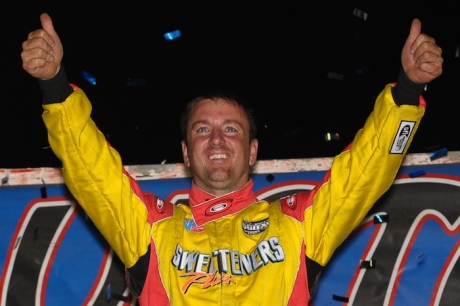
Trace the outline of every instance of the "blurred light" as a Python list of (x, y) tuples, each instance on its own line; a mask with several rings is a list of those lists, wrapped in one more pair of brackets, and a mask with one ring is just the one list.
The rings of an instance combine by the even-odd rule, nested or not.
[(165, 33), (164, 36), (165, 40), (172, 40), (177, 38), (181, 36), (181, 34), (180, 30), (176, 30), (174, 31)]
[(367, 66), (359, 67), (361, 68), (356, 68), (355, 70), (357, 74), (363, 74), (368, 72), (371, 71), (371, 67), (366, 65)]
[(127, 78), (127, 86), (134, 86), (141, 87), (145, 86), (146, 82), (146, 80), (145, 79), (131, 78)]
[(355, 8), (353, 12), (354, 15), (366, 21), (368, 17), (368, 14), (356, 8)]
[(325, 136), (325, 140), (328, 141), (338, 140), (340, 139), (340, 135), (337, 133), (326, 133)]
[(343, 75), (335, 72), (329, 72), (327, 76), (330, 79), (334, 79), (338, 80), (343, 81), (344, 77)]
[(87, 72), (83, 70), (81, 72), (81, 76), (89, 83), (93, 85), (96, 85), (96, 79), (95, 77), (91, 75)]
[(457, 46), (455, 56), (455, 58), (460, 57), (460, 46)]

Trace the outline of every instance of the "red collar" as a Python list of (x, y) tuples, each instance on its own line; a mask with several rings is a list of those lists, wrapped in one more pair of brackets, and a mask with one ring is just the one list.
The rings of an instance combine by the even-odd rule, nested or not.
[(201, 226), (206, 223), (237, 212), (245, 208), (257, 200), (257, 199), (252, 189), (254, 184), (252, 180), (249, 180), (247, 184), (240, 189), (222, 196), (217, 197), (202, 190), (193, 184), (189, 196), (189, 202), (192, 209), (192, 212), (196, 225)]

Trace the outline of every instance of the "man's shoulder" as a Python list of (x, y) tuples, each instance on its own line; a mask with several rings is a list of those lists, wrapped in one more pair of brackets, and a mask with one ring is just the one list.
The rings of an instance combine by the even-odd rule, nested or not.
[(299, 191), (282, 197), (276, 200), (271, 202), (271, 205), (279, 206), (283, 214), (294, 218), (299, 221), (303, 221), (304, 217), (304, 211), (310, 207), (312, 203), (311, 191)]

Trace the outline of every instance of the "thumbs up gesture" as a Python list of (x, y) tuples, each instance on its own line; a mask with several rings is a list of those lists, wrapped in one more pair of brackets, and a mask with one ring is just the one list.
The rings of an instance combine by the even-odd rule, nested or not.
[(411, 26), (410, 33), (403, 48), (401, 56), (402, 65), (405, 72), (409, 79), (416, 83), (427, 83), (438, 77), (442, 72), (442, 67), (443, 59), (441, 55), (442, 51), (433, 38), (425, 34), (421, 33), (421, 23), (419, 19), (413, 19)]
[(54, 29), (52, 21), (49, 15), (43, 12), (40, 17), (42, 28), (31, 32), (28, 36), (26, 41), (23, 42), (21, 55), (22, 61), (22, 66), (29, 74), (38, 79), (47, 80), (53, 78), (59, 71), (63, 55), (63, 49), (59, 37)]

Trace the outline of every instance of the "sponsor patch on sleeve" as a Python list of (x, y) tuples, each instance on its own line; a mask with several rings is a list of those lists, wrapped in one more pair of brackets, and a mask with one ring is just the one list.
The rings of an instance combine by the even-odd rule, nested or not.
[(416, 122), (412, 121), (406, 121), (402, 120), (400, 124), (399, 128), (392, 145), (390, 152), (390, 154), (403, 154), (404, 151), (412, 133), (414, 129)]

